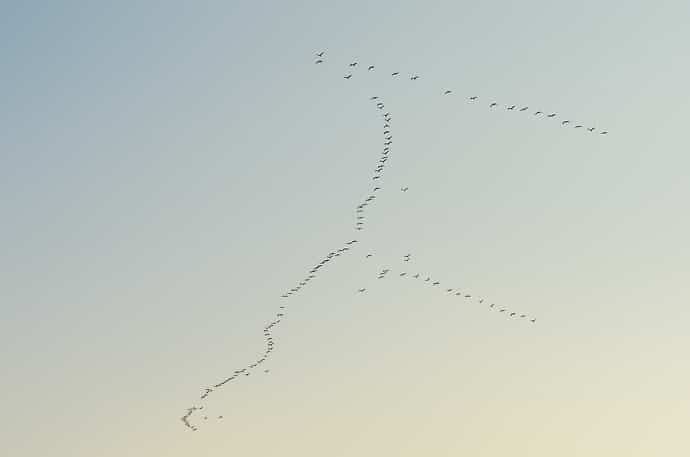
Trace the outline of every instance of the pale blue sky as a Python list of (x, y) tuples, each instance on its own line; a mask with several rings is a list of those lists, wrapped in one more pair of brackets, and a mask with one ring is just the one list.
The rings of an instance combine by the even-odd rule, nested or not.
[[(212, 456), (228, 454), (301, 456), (446, 455), (615, 456), (688, 455), (683, 433), (690, 416), (688, 348), (690, 232), (688, 139), (688, 2), (522, 2), (171, 2), (100, 2), (6, 3), (0, 15), (1, 98), (0, 121), (0, 240), (0, 290), (4, 451), (10, 456)], [(278, 348), (269, 364), (271, 374), (248, 379), (217, 394), (207, 408), (226, 417), (190, 434), (178, 420), (205, 387), (248, 363), (262, 350), (261, 329), (280, 305), (280, 294), (330, 251), (356, 237), (362, 245), (327, 269), (291, 302), (290, 315), (275, 333)], [(538, 325), (516, 322), (400, 278), (375, 279), (381, 267), (419, 272), (538, 317)], [(381, 122), (368, 97), (380, 95), (393, 116), (394, 145), (380, 199), (368, 214), (367, 232), (355, 235), (353, 208), (371, 190), (370, 174), (381, 148)], [(592, 135), (528, 115), (487, 108), (494, 101), (545, 110), (610, 131), (609, 136)], [(377, 69), (342, 79), (354, 58)], [(327, 50), (324, 65), (313, 65), (314, 51)]]

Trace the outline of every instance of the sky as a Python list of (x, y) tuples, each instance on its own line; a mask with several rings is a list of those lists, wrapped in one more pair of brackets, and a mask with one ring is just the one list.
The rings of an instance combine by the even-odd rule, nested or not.
[[(121, 1), (5, 2), (0, 15), (1, 96), (0, 121), (0, 289), (1, 433), (4, 453), (13, 457), (150, 456), (419, 456), (686, 456), (690, 449), (685, 433), (690, 417), (690, 336), (688, 139), (688, 2), (439, 1), (435, 2)], [(209, 421), (195, 415), (199, 430), (192, 433), (179, 419), (205, 389), (250, 364), (264, 349), (263, 328), (286, 302), (290, 311), (272, 333), (277, 348), (259, 370), (216, 391), (205, 404)], [(366, 211), (366, 230), (354, 231), (355, 207), (373, 191), (372, 171), (381, 156), (383, 119), (371, 96), (384, 100), (394, 140), (376, 201)], [(319, 261), (354, 238), (359, 243), (324, 268), (298, 294), (282, 298)], [(488, 302), (537, 318), (534, 323), (490, 309)], [(610, 132), (602, 135), (559, 125), (563, 119)], [(411, 277), (414, 272), (441, 282), (436, 288)], [(473, 295), (472, 301), (445, 293), (445, 287)], [(533, 115), (534, 109), (558, 113), (556, 120)], [(505, 109), (511, 104), (530, 107), (525, 113)]]

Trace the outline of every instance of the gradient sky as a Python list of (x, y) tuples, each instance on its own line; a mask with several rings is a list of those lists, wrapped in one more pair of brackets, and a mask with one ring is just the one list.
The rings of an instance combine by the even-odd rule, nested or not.
[[(690, 272), (688, 156), (690, 4), (686, 1), (371, 2), (356, 0), (345, 2), (140, 2), (4, 2), (0, 16), (2, 71), (0, 122), (0, 260), (2, 455), (63, 457), (182, 456), (522, 456), (687, 456), (690, 415)], [(394, 118), (395, 145), (384, 188), (358, 249), (337, 261), (291, 301), (290, 315), (274, 333), (278, 347), (268, 365), (272, 373), (249, 378), (216, 394), (208, 412), (226, 416), (191, 434), (178, 419), (206, 387), (246, 364), (263, 348), (261, 329), (280, 305), (280, 295), (327, 253), (353, 237), (353, 208), (371, 189), (371, 169), (381, 148), (381, 121), (368, 98), (381, 95)], [(385, 267), (416, 271), (538, 317), (536, 325), (513, 320), (399, 278), (376, 281), (376, 271)], [(490, 100), (544, 109), (611, 132), (608, 136), (592, 135), (527, 115), (486, 108)], [(352, 59), (376, 65), (376, 71), (342, 79)], [(312, 64), (318, 50), (328, 52), (323, 66)], [(480, 95), (480, 104), (467, 104), (468, 95)]]

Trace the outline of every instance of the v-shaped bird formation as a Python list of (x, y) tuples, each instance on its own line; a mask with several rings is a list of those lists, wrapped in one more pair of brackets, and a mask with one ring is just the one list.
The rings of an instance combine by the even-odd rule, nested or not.
[[(211, 395), (226, 386), (261, 370), (262, 374), (269, 374), (270, 370), (263, 367), (276, 348), (272, 332), (286, 317), (288, 310), (287, 302), (297, 295), (321, 274), (325, 272), (326, 267), (338, 258), (353, 250), (360, 241), (353, 238), (327, 254), (305, 272), (303, 277), (292, 286), (280, 294), (281, 303), (273, 317), (263, 328), (264, 350), (246, 365), (233, 371), (214, 384), (202, 388), (198, 403), (188, 408), (180, 420), (189, 430), (198, 431), (199, 425), (191, 421), (193, 415), (197, 412), (205, 411), (207, 401)], [(392, 127), (392, 115), (386, 110), (384, 101), (376, 94), (368, 98), (381, 116), (383, 143), (371, 176), (373, 188), (355, 207), (355, 231), (360, 232), (364, 230), (368, 215), (384, 187), (384, 172), (390, 160), (393, 142)], [(535, 323), (535, 318), (523, 312), (518, 312), (497, 304), (485, 302), (484, 298), (468, 293), (467, 289), (454, 284), (442, 286), (440, 281), (427, 274), (422, 274), (409, 268), (412, 256), (409, 252), (402, 259), (406, 266), (405, 270), (395, 272), (389, 268), (382, 268), (377, 275), (377, 280), (382, 280), (391, 275), (416, 282), (421, 285), (431, 288), (451, 298), (467, 303), (474, 302), (507, 317), (525, 320)], [(496, 101), (492, 101), (487, 105), (489, 109), (497, 109), (502, 106), (508, 111), (529, 114), (536, 118), (553, 119), (558, 117), (558, 113), (541, 110), (530, 110), (529, 106), (521, 106), (514, 104), (500, 104)], [(561, 119), (560, 125), (604, 135), (609, 133), (605, 130), (598, 130), (594, 127), (572, 122), (568, 119)], [(342, 77), (349, 81), (358, 70), (359, 61), (352, 61), (347, 66), (348, 72)], [(322, 66), (326, 61), (326, 51), (316, 53), (314, 63)], [(369, 63), (366, 67), (361, 67), (365, 73), (376, 72), (378, 67)], [(445, 88), (440, 91), (440, 95), (449, 97), (455, 94), (453, 89)], [(470, 103), (479, 103), (481, 97), (471, 94), (466, 100)], [(389, 76), (397, 80), (401, 77), (401, 71), (392, 71)], [(411, 72), (409, 81), (416, 81), (420, 79), (420, 75)], [(357, 289), (357, 294), (365, 294), (368, 288), (362, 287)], [(365, 259), (375, 257), (371, 250), (368, 250)], [(401, 186), (400, 191), (404, 193), (409, 191), (409, 186)], [(209, 415), (203, 415), (202, 420), (208, 420)], [(222, 414), (216, 419), (223, 420)]]

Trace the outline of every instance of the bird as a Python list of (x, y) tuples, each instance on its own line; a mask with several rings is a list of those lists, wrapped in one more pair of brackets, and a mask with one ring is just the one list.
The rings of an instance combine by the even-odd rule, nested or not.
[(448, 294), (449, 293), (453, 291), (453, 290), (454, 289), (450, 288), (448, 289), (447, 290)]
[(608, 134), (608, 131), (603, 131), (599, 133), (602, 135)]
[(547, 117), (552, 118), (556, 116), (556, 113), (552, 113), (548, 115), (547, 116)]
[(586, 129), (590, 132), (593, 132), (595, 129), (595, 127), (593, 127)]
[(444, 95), (447, 95), (452, 93), (452, 91), (450, 90), (445, 90)]
[(373, 254), (367, 254), (365, 258), (368, 258), (372, 257)]
[(403, 192), (406, 192), (409, 188), (410, 187), (405, 187), (401, 188), (402, 193)]
[(399, 75), (399, 72), (394, 72), (390, 75), (392, 76), (396, 76)]
[(349, 65), (350, 67), (354, 67), (359, 63), (355, 61), (355, 62), (350, 63)]
[(322, 52), (316, 53), (316, 56), (321, 57), (323, 56), (325, 51), (320, 51)]
[(431, 284), (433, 285), (436, 286), (434, 285), (438, 285), (441, 283), (437, 281)]
[(414, 75), (410, 77), (411, 80), (415, 80), (420, 78), (419, 77), (418, 75)]
[(375, 191), (382, 189), (379, 187), (376, 187), (372, 190)]
[(473, 96), (469, 97), (470, 102), (471, 101), (474, 101), (478, 99), (478, 97), (476, 96)]
[(414, 275), (413, 278), (417, 279), (417, 277), (418, 279), (420, 275), (418, 273)]
[(218, 416), (218, 419), (223, 419), (223, 416), (221, 415), (222, 416)]
[(374, 69), (374, 65), (370, 65), (368, 68), (369, 72), (370, 71)]
[(318, 64), (323, 63), (323, 60), (321, 59), (317, 59), (315, 62), (315, 64)]
[(536, 318), (534, 318), (530, 320), (533, 324), (534, 323), (536, 322)]
[(371, 100), (375, 100), (379, 98), (378, 96), (373, 96), (369, 99)]
[(365, 292), (366, 289), (364, 288), (360, 289), (357, 290), (361, 293)]
[(402, 272), (401, 274), (400, 272), (400, 276), (405, 276), (406, 274), (406, 272)]
[(577, 125), (573, 127), (575, 128), (575, 129), (584, 127), (581, 125)]
[(267, 369), (266, 370), (265, 368), (264, 373), (268, 373), (271, 371)]
[(343, 77), (346, 79), (350, 79), (352, 76), (352, 74), (349, 74)]
[(561, 122), (561, 125), (565, 125), (571, 122), (569, 120), (565, 120)]
[(533, 114), (536, 115), (534, 116), (539, 115), (544, 113), (541, 111), (537, 111)]
[(490, 104), (489, 107), (492, 108), (498, 105), (496, 102), (494, 102)]
[(508, 107), (507, 106), (507, 110), (514, 110), (516, 107), (516, 105), (512, 105)]
[(526, 106), (522, 108), (518, 111), (525, 111), (529, 108)]
[(511, 312), (509, 316), (511, 317), (516, 315), (516, 313), (515, 312)]

